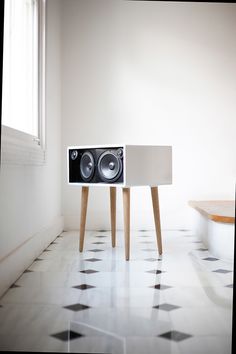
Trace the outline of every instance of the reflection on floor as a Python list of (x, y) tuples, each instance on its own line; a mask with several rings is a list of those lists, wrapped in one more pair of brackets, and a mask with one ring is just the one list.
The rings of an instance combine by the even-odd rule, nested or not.
[(88, 353), (138, 353), (203, 354), (231, 354), (233, 275), (233, 265), (219, 260), (211, 255), (189, 230), (163, 231), (164, 255), (158, 258), (154, 231), (142, 231), (131, 232), (131, 258), (129, 262), (124, 259), (123, 232), (117, 232), (117, 247), (112, 249), (110, 231), (86, 232), (85, 250), (81, 255), (78, 251), (78, 232), (63, 232), (32, 264), (0, 300), (0, 350), (73, 352)]

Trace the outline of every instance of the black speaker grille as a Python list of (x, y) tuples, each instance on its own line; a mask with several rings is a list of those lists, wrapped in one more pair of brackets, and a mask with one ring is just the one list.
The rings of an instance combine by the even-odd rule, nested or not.
[(81, 158), (80, 163), (80, 170), (81, 176), (84, 181), (90, 181), (92, 178), (94, 173), (95, 167), (95, 162), (92, 153), (87, 151), (88, 152), (84, 152)]
[(106, 182), (113, 182), (117, 180), (122, 172), (122, 165), (120, 157), (115, 153), (110, 151), (105, 151), (100, 157), (98, 161), (98, 172), (101, 179), (102, 180)]
[(69, 183), (123, 183), (123, 147), (115, 148), (77, 148), (75, 147), (68, 150), (69, 172)]

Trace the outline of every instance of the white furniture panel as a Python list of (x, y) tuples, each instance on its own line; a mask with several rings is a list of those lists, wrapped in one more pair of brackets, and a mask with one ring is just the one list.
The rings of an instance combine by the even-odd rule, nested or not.
[(125, 160), (125, 181), (126, 186), (144, 186), (142, 185), (154, 186), (172, 183), (172, 148), (169, 146), (150, 146), (126, 145)]

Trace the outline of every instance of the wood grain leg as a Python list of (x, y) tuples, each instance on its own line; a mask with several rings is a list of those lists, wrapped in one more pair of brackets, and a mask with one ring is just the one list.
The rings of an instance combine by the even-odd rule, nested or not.
[(115, 247), (116, 241), (116, 187), (110, 187), (110, 205), (111, 223), (112, 241), (112, 247)]
[(130, 188), (123, 188), (123, 202), (124, 220), (124, 225), (125, 243), (125, 256), (126, 260), (129, 260), (130, 248)]
[(153, 206), (153, 211), (155, 224), (156, 234), (158, 249), (160, 256), (162, 253), (162, 243), (161, 230), (160, 215), (159, 204), (158, 187), (151, 187), (152, 202)]
[(82, 252), (83, 250), (84, 241), (85, 229), (86, 219), (87, 209), (88, 199), (89, 187), (82, 186), (81, 202), (81, 206), (80, 225), (80, 236), (79, 247), (79, 251)]

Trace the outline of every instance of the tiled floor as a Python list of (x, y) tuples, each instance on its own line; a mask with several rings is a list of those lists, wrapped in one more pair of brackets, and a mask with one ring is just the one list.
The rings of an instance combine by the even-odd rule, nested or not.
[(141, 231), (131, 232), (131, 258), (129, 262), (124, 260), (123, 233), (117, 231), (117, 247), (112, 250), (110, 231), (86, 232), (85, 251), (81, 255), (78, 251), (78, 232), (65, 232), (54, 241), (32, 264), (0, 300), (0, 350), (69, 352), (92, 353), (146, 354), (150, 353), (189, 354), (231, 354), (233, 276), (233, 265), (219, 260), (212, 256), (190, 231), (163, 231), (164, 254), (161, 259), (156, 252), (155, 232), (151, 231)]

